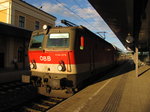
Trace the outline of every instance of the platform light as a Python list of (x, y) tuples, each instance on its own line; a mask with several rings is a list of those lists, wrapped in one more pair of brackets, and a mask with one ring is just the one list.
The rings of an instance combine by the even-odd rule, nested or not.
[(128, 52), (129, 51), (131, 51), (133, 50), (129, 47), (127, 47)]
[(126, 42), (129, 44), (133, 43), (134, 40), (130, 33), (128, 33), (128, 36), (126, 38)]

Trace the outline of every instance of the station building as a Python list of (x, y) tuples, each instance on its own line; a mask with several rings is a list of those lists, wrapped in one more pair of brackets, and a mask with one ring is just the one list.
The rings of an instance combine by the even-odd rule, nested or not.
[[(17, 64), (20, 70), (21, 69), (26, 68), (28, 65), (28, 60), (27, 51), (28, 45), (32, 31), (36, 30), (41, 29), (44, 24), (51, 25), (49, 26), (54, 27), (55, 25), (56, 17), (52, 16), (52, 15), (45, 12), (40, 9), (33, 6), (29, 4), (22, 0), (0, 0), (0, 26), (2, 30), (0, 32), (0, 61), (0, 70), (3, 69), (14, 69), (14, 66), (13, 61), (16, 57), (17, 61)], [(22, 31), (22, 35), (21, 33)]]

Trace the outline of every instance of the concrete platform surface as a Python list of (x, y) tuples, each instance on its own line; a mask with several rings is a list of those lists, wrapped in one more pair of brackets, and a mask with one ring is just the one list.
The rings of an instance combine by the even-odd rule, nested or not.
[(136, 77), (135, 72), (136, 71), (131, 69), (133, 69), (133, 63), (130, 61), (119, 68), (106, 77), (102, 78), (101, 80), (96, 83), (89, 86), (79, 92), (72, 97), (69, 98), (60, 104), (56, 106), (48, 111), (46, 112), (150, 112), (150, 66), (143, 66), (139, 68), (139, 77)]

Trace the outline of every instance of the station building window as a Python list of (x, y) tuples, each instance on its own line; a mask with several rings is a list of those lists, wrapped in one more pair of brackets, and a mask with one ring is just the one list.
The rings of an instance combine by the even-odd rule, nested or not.
[(35, 30), (39, 30), (40, 26), (40, 22), (39, 21), (35, 21)]
[(21, 16), (19, 16), (19, 27), (24, 28), (25, 26), (25, 17)]

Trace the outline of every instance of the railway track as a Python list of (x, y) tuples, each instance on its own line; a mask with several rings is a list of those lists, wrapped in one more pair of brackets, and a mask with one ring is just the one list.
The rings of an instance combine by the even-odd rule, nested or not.
[(12, 82), (0, 84), (0, 112), (44, 112), (49, 109), (55, 106), (59, 103), (65, 100), (64, 98), (50, 97), (48, 97), (37, 94), (37, 90), (31, 84), (27, 84), (23, 83), (20, 81), (16, 81)]
[[(20, 81), (16, 81), (12, 82), (0, 84), (0, 112), (45, 112), (65, 100), (65, 98), (53, 97), (48, 97), (37, 94), (37, 89), (30, 84), (23, 83)], [(86, 86), (90, 84), (94, 81), (98, 80), (94, 78), (92, 79), (91, 78), (89, 82)], [(101, 78), (100, 76), (99, 78)], [(92, 80), (92, 82), (90, 81)]]
[(65, 100), (64, 98), (51, 97), (47, 97), (39, 95), (39, 96), (31, 101), (30, 99), (29, 101), (15, 107), (11, 110), (8, 111), (10, 112), (45, 112), (51, 108), (52, 108), (61, 102)]
[(32, 97), (36, 96), (37, 91), (36, 90), (31, 84), (27, 84), (23, 83), (20, 81), (13, 81), (15, 82), (4, 83), (0, 84), (0, 112), (4, 112), (2, 111), (6, 112), (7, 109), (8, 111), (8, 109), (13, 107), (23, 102), (27, 101), (27, 100), (32, 98)]

